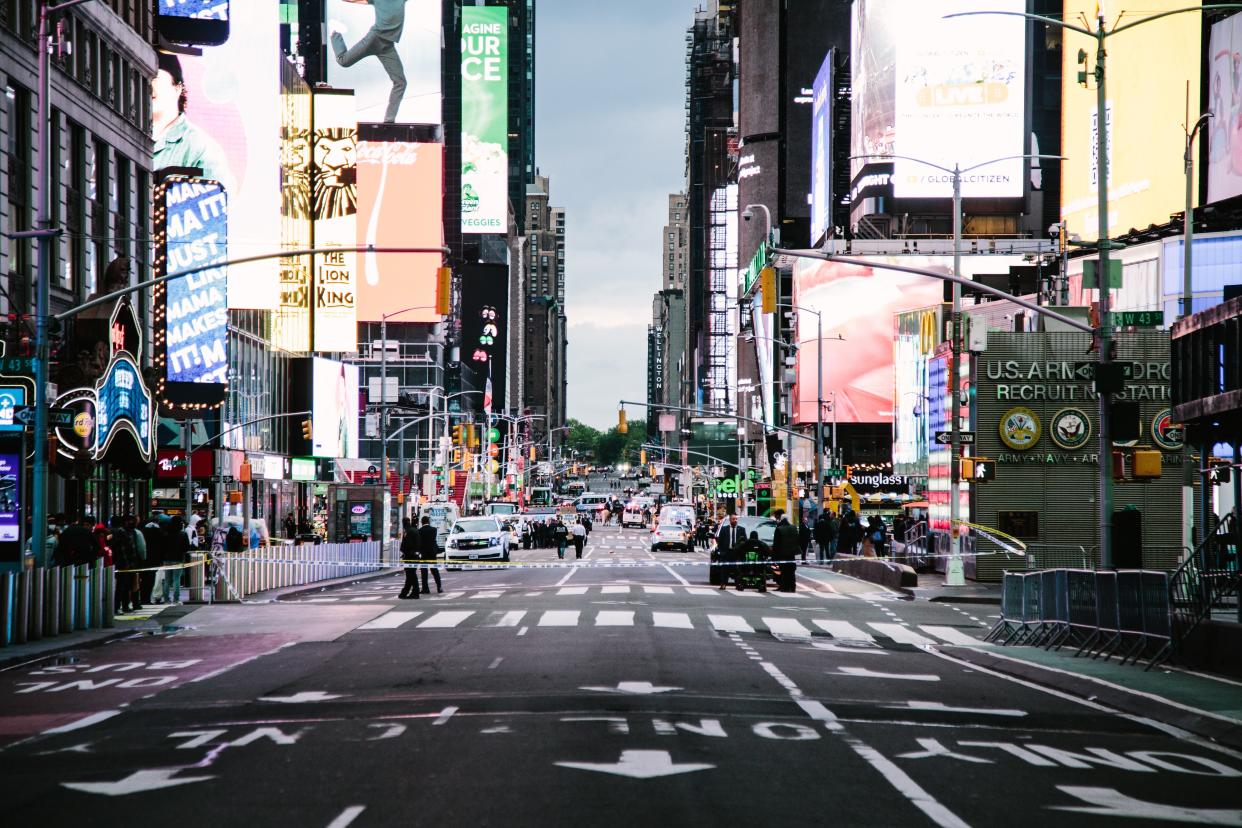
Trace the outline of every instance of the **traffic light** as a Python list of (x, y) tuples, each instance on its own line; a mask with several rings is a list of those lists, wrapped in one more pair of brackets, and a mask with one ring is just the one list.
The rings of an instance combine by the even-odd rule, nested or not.
[(968, 481), (974, 479), (974, 458), (970, 457), (961, 457), (959, 461), (959, 479)]
[(529, 458), (532, 463), (536, 460), (536, 447), (532, 444), (529, 450)]
[(472, 424), (466, 425), (467, 445), (471, 448), (477, 448), (479, 444), (478, 434), (478, 430), (476, 426)]
[(765, 267), (760, 270), (760, 284), (762, 303), (761, 309), (763, 313), (774, 313), (777, 308), (777, 288), (775, 267)]
[(647, 453), (645, 449), (640, 449), (640, 465), (647, 465)]
[(618, 434), (628, 434), (628, 427), (626, 419), (626, 413), (624, 408), (618, 408)]
[(456, 478), (456, 472), (452, 469), (448, 469), (448, 480), (447, 484), (449, 488), (453, 488), (455, 486)]
[(303, 439), (309, 442), (312, 440), (313, 428), (312, 418), (306, 418), (301, 421), (302, 433)]
[(436, 313), (443, 316), (449, 315), (451, 310), (452, 272), (449, 267), (441, 267), (437, 270)]
[(452, 441), (454, 445), (463, 445), (463, 426), (459, 424), (452, 427)]
[(463, 450), (460, 448), (456, 448), (453, 453), (453, 464), (461, 464), (463, 457)]

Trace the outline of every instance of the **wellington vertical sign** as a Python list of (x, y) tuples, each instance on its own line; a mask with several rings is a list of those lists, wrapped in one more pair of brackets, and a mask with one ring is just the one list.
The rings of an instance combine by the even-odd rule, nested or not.
[(462, 232), (469, 234), (504, 233), (506, 229), (508, 204), (508, 13), (505, 7), (466, 6), (462, 10), (461, 72), (462, 76), (462, 157), (461, 196)]

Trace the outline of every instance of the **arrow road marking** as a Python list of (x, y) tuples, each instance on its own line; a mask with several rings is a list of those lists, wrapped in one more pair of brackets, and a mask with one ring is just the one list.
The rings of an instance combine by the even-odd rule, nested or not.
[(900, 680), (930, 682), (936, 682), (940, 680), (939, 676), (932, 674), (907, 674), (878, 672), (859, 667), (848, 667), (842, 666), (835, 675), (840, 675), (857, 677), (878, 678), (893, 680)]
[(260, 697), (260, 701), (295, 704), (298, 703), (307, 703), (337, 699), (342, 697), (341, 695), (331, 694), (321, 691), (305, 691), (284, 697)]
[(910, 701), (905, 703), (887, 704), (882, 706), (892, 709), (897, 709), (960, 713), (1012, 717), (1024, 717), (1028, 715), (1026, 711), (1015, 709), (951, 707), (939, 702)]
[(561, 767), (613, 774), (638, 779), (647, 779), (711, 769), (716, 766), (710, 764), (696, 763), (674, 764), (668, 751), (643, 750), (625, 750), (621, 754), (618, 762), (609, 764), (599, 763), (557, 762), (553, 764)]
[(171, 778), (182, 768), (164, 769), (140, 770), (123, 779), (113, 782), (79, 783), (62, 783), (63, 787), (83, 792), (111, 796), (117, 796), (154, 790), (214, 779), (214, 776), (183, 777), (176, 779)]
[(596, 686), (586, 686), (578, 688), (584, 690), (598, 692), (621, 693), (639, 695), (657, 694), (682, 690), (682, 687), (668, 686), (656, 686), (646, 681), (621, 681), (616, 687)]
[(1242, 810), (1230, 809), (1199, 809), (1148, 802), (1127, 796), (1114, 789), (1071, 786), (1057, 786), (1058, 790), (1089, 804), (1089, 806), (1051, 806), (1051, 809), (1105, 816), (1136, 818), (1157, 821), (1193, 823), (1227, 826), (1242, 826)]

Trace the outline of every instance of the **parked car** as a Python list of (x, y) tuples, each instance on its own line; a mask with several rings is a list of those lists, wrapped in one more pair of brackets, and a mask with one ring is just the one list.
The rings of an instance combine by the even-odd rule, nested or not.
[(476, 516), (461, 518), (454, 522), (448, 533), (444, 548), (444, 559), (487, 560), (495, 560), (508, 561), (510, 556), (510, 534), (497, 516)]

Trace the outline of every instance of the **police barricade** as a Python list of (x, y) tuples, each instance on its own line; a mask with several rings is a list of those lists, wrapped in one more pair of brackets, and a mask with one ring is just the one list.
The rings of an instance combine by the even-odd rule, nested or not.
[(993, 627), (985, 637), (985, 641), (1007, 640), (1022, 628), (1021, 612), (1023, 596), (1023, 573), (1005, 572), (1003, 576), (1001, 600), (1000, 619)]
[(0, 573), (0, 646), (16, 645), (86, 629), (109, 627), (113, 625), (114, 567), (103, 567), (101, 560), (91, 565), (40, 568), (19, 572)]
[(1060, 639), (1053, 643), (1058, 649), (1068, 643), (1083, 644), (1098, 632), (1099, 615), (1098, 611), (1097, 572), (1090, 570), (1072, 569), (1065, 571), (1067, 620), (1064, 632)]
[(1119, 652), (1123, 663), (1140, 653), (1145, 644), (1143, 625), (1141, 572), (1137, 570), (1119, 570), (1117, 574), (1119, 631), (1115, 645), (1106, 653), (1106, 657)]
[(218, 575), (213, 597), (216, 601), (243, 601), (247, 596), (270, 590), (374, 572), (384, 568), (381, 542), (364, 542), (292, 546), (282, 545), (261, 547), (241, 553), (215, 553), (207, 577), (213, 572)]
[(1029, 642), (1042, 623), (1041, 608), (1041, 573), (1034, 572), (1022, 574), (1023, 596), (1021, 614), (1021, 627), (1017, 633), (1004, 643), (1024, 644)]

